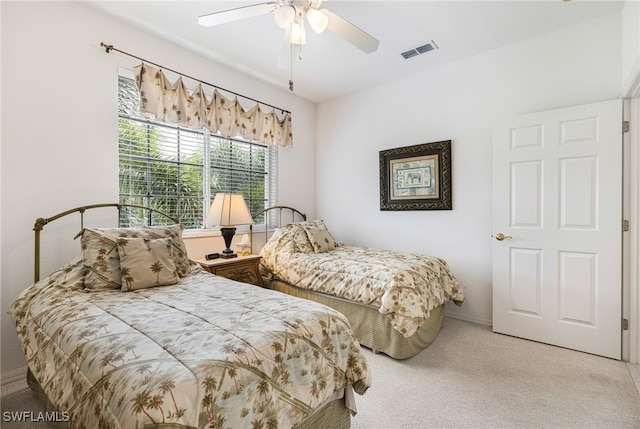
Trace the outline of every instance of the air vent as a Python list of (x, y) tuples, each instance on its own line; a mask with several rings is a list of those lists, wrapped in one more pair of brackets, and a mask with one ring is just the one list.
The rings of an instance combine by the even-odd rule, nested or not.
[(417, 50), (413, 49), (402, 53), (401, 55), (406, 59), (419, 55), (419, 51), (418, 53)]
[(432, 51), (439, 48), (438, 47), (433, 40), (428, 43), (420, 46), (404, 52), (401, 55), (406, 59), (412, 58), (412, 57)]

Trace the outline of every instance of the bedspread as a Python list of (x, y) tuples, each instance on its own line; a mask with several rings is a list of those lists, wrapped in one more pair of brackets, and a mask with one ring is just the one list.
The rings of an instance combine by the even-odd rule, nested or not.
[(328, 251), (316, 253), (302, 252), (297, 249), (292, 230), (284, 227), (276, 231), (261, 251), (263, 268), (270, 274), (295, 286), (355, 301), (378, 308), (381, 313), (386, 315), (395, 329), (405, 337), (411, 337), (429, 316), (432, 309), (450, 300), (459, 305), (464, 301), (463, 289), (451, 271), (446, 261), (441, 258), (413, 253), (340, 245)]
[(328, 307), (209, 274), (196, 267), (176, 285), (125, 292), (119, 290), (93, 291), (83, 288), (83, 264), (71, 264), (25, 290), (10, 309), (29, 367), (50, 399), (60, 411), (69, 413), (73, 428), (253, 428), (290, 428), (303, 419), (333, 393), (352, 385), (357, 393), (363, 394), (370, 384), (370, 374), (365, 357), (344, 316)]

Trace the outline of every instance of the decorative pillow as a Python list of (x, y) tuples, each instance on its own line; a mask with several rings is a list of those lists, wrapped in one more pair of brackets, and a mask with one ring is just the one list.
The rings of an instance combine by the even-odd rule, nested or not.
[(171, 238), (150, 239), (144, 238), (120, 238), (118, 242), (118, 250), (120, 257), (120, 267), (122, 278), (122, 291), (128, 291), (178, 283), (179, 278), (172, 254), (173, 246)]
[(310, 221), (306, 221), (298, 224), (302, 228), (303, 228), (307, 235), (308, 239), (312, 246), (315, 253), (320, 253), (335, 249), (337, 245), (335, 239), (328, 230), (323, 220), (318, 220)]
[(85, 287), (91, 289), (118, 289), (121, 285), (120, 261), (117, 249), (117, 235), (94, 229), (85, 228), (82, 233), (81, 241), (82, 257), (86, 272), (84, 280)]
[(179, 224), (164, 226), (149, 226), (137, 228), (84, 228), (81, 241), (84, 264), (87, 270), (85, 278), (85, 287), (92, 289), (118, 289), (121, 285), (120, 262), (117, 247), (118, 240), (125, 238), (145, 238), (150, 239), (171, 238), (172, 250), (172, 257), (179, 276), (183, 277), (190, 274), (191, 268), (186, 249), (182, 236), (183, 227)]
[(298, 252), (305, 253), (313, 253), (314, 249), (309, 239), (306, 231), (297, 223), (286, 225), (286, 227), (289, 231), (291, 237)]
[(173, 225), (153, 227), (147, 226), (141, 228), (142, 236), (144, 238), (156, 239), (159, 238), (171, 238), (171, 240), (173, 251), (173, 260), (178, 271), (178, 276), (183, 277), (189, 275), (192, 269), (185, 244), (182, 238), (183, 226), (179, 224), (175, 224)]

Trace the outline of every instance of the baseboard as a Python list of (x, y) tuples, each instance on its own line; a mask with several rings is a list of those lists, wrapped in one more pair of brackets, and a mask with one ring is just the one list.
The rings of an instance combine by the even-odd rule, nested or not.
[(13, 382), (22, 380), (26, 378), (27, 370), (27, 366), (2, 373), (0, 376), (0, 385), (4, 385)]
[(445, 311), (445, 317), (456, 319), (472, 323), (489, 326), (492, 326), (492, 320), (476, 318), (461, 314), (449, 314), (449, 313)]
[(640, 394), (640, 365), (630, 364), (632, 363), (627, 363), (627, 366), (633, 380), (635, 384), (639, 394)]

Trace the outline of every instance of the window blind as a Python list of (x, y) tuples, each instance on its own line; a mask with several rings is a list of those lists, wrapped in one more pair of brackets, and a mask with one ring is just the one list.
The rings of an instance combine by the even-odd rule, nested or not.
[(207, 211), (215, 194), (219, 192), (242, 194), (251, 213), (256, 213), (276, 203), (277, 195), (277, 147), (239, 139), (223, 138), (204, 129), (194, 130), (141, 117), (139, 111), (140, 96), (134, 79), (119, 75), (119, 173), (120, 199), (121, 203), (130, 203), (153, 207), (180, 219), (187, 229), (203, 228)]

